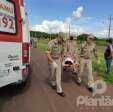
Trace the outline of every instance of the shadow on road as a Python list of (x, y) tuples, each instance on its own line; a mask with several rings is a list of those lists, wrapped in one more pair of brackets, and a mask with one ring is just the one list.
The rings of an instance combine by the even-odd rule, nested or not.
[(26, 84), (24, 86), (20, 85), (15, 85), (17, 84), (13, 85), (9, 85), (2, 88), (0, 88), (0, 111), (2, 111), (2, 108), (3, 110), (5, 104), (9, 101), (12, 100), (13, 97), (20, 95), (27, 92), (28, 91), (31, 84), (31, 76), (29, 76), (29, 77)]

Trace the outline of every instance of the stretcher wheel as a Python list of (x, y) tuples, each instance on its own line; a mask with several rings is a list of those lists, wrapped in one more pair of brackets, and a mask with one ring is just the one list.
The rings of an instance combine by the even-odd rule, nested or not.
[(64, 66), (63, 71), (66, 71), (66, 68)]

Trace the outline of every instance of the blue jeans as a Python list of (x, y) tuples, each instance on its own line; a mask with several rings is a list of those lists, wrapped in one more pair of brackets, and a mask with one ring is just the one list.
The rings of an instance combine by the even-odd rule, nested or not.
[(112, 59), (106, 59), (106, 70), (108, 71), (105, 71), (109, 74), (111, 71)]

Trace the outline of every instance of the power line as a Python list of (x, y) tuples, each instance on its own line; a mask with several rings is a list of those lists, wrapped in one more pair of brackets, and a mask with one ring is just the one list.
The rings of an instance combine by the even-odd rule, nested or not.
[(113, 18), (111, 16), (108, 18), (109, 22), (108, 33), (108, 38), (112, 37), (111, 36), (111, 32), (112, 22)]

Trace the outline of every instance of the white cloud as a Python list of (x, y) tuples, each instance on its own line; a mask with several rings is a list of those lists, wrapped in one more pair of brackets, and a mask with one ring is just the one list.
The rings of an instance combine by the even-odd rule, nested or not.
[[(54, 33), (63, 32), (68, 33), (69, 31), (69, 24), (62, 21), (55, 20), (51, 21), (45, 20), (39, 25), (35, 25), (31, 30), (36, 31), (38, 31), (50, 33)], [(81, 28), (77, 26), (73, 25), (71, 25), (71, 33), (77, 33), (75, 32), (80, 33), (84, 32), (85, 31)]]
[[(84, 10), (83, 6), (79, 6), (77, 9), (72, 12), (71, 16), (66, 18), (65, 21), (66, 23), (70, 23), (74, 20), (76, 19), (80, 19), (82, 16)], [(89, 20), (89, 17), (88, 18)]]
[[(31, 28), (31, 30), (35, 31), (39, 31), (49, 33), (56, 33), (60, 32), (69, 33), (69, 23), (71, 26), (71, 33), (81, 34), (82, 33), (89, 33), (90, 31), (90, 30), (87, 26), (85, 27), (86, 26), (82, 27), (84, 26), (71, 25), (71, 22), (74, 20), (79, 19), (81, 18), (83, 14), (84, 8), (83, 6), (79, 6), (76, 10), (74, 10), (70, 17), (65, 18), (65, 21), (55, 20), (51, 20), (53, 21), (45, 20), (41, 22), (43, 23), (39, 24), (38, 24)], [(104, 36), (106, 35), (106, 31), (104, 30), (105, 31), (95, 32), (90, 32), (96, 35), (97, 36)], [(84, 20), (90, 20), (93, 18), (91, 17), (83, 17)]]
[(108, 33), (108, 30), (101, 30), (103, 31), (95, 32), (94, 35), (98, 37), (102, 37), (106, 38)]
[[(49, 33), (56, 33), (60, 32), (69, 33), (69, 24), (65, 22), (56, 20), (51, 21), (45, 20), (41, 23), (42, 24), (36, 25), (30, 29), (34, 31), (39, 31)], [(100, 37), (106, 38), (108, 33), (108, 30), (103, 30), (96, 32), (92, 32), (86, 28), (81, 26), (73, 25), (71, 25), (70, 32), (71, 30), (71, 34), (77, 34), (78, 35), (82, 33), (89, 33), (90, 34), (91, 33), (95, 35), (96, 36), (102, 38)]]
[(93, 17), (86, 17), (87, 20), (89, 20), (93, 19)]
[(84, 10), (83, 6), (81, 6), (76, 9), (78, 10), (73, 11), (73, 14), (74, 18), (81, 18)]
[[(65, 32), (65, 33), (69, 32), (69, 24), (71, 24), (71, 22), (75, 19), (80, 19), (78, 18), (82, 17), (83, 10), (84, 10), (83, 6), (78, 7), (75, 11), (74, 10), (70, 17), (67, 17), (65, 20), (65, 22), (57, 20), (50, 21), (46, 20), (44, 20), (41, 24), (35, 25), (35, 26), (31, 28), (31, 30), (44, 32), (51, 33), (57, 33), (61, 31), (61, 32)], [(80, 27), (73, 25), (71, 25), (71, 33), (76, 33), (77, 31), (77, 34), (84, 32), (84, 30)]]

